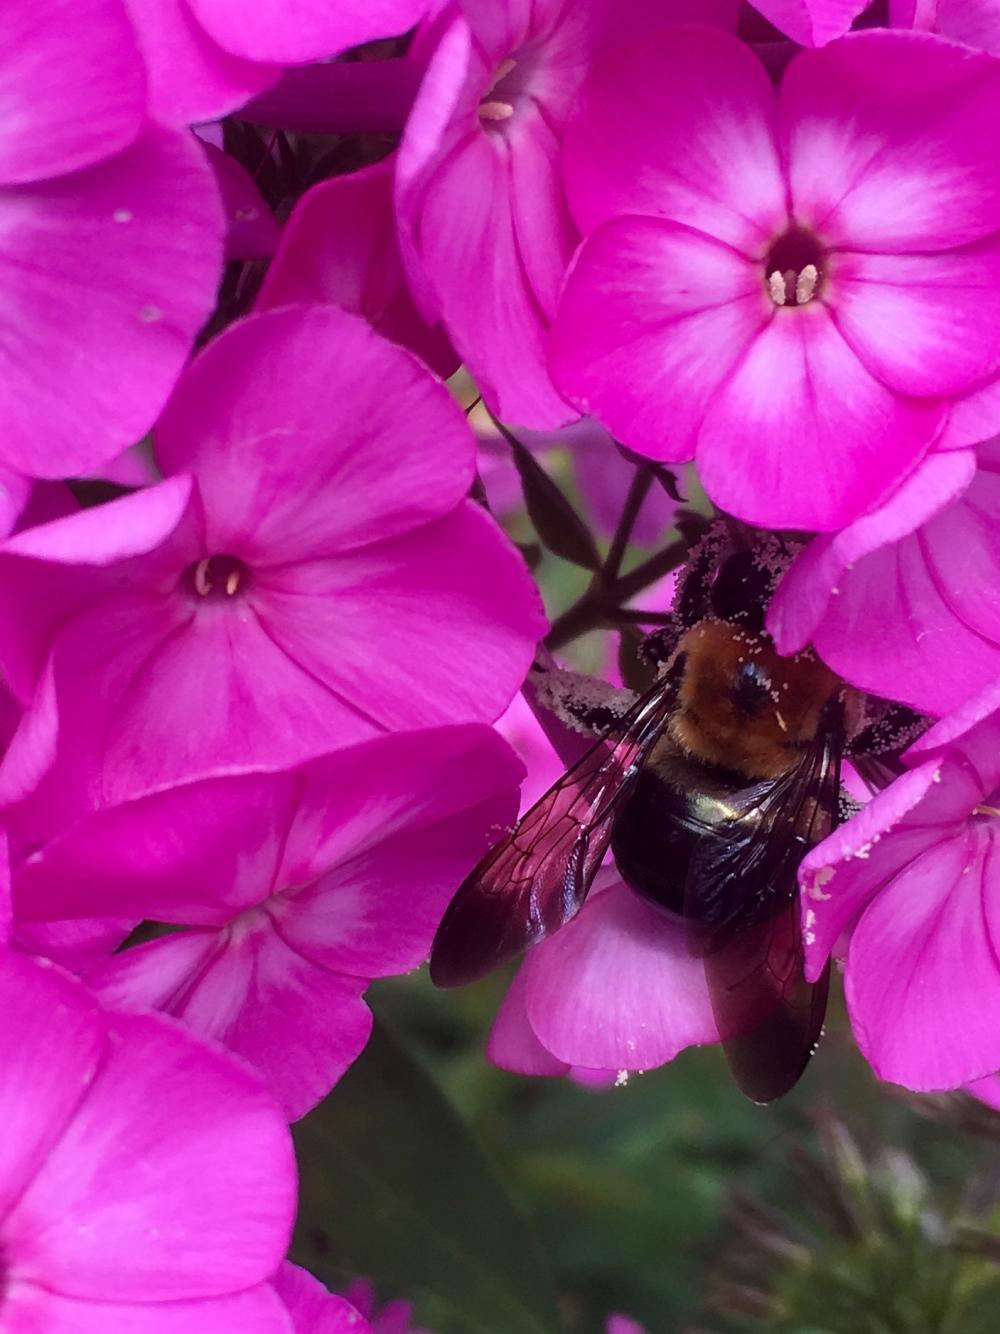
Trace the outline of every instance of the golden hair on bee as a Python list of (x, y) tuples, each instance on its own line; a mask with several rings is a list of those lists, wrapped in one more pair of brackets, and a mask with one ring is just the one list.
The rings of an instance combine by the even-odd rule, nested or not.
[(705, 620), (688, 630), (678, 644), (678, 655), (686, 655), (676, 711), (671, 719), (669, 731), (674, 742), (693, 758), (755, 779), (774, 778), (791, 769), (817, 734), (824, 706), (844, 683), (809, 651), (785, 658), (778, 656), (768, 636), (757, 634), (720, 620)]

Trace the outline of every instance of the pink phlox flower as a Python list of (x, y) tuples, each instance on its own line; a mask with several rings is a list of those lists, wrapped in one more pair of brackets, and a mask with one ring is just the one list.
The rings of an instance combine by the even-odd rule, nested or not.
[(619, 1078), (666, 1064), (685, 1047), (719, 1040), (702, 962), (691, 953), (683, 922), (647, 904), (610, 866), (601, 870), (580, 914), (556, 934), (533, 948), (521, 965), (495, 1021), (487, 1048), (490, 1059), (501, 1067), (523, 1074), (558, 1075), (572, 1072), (612, 1073)]
[(993, 440), (977, 449), (930, 454), (884, 505), (835, 534), (818, 536), (801, 554), (781, 582), (769, 612), (769, 628), (781, 653), (795, 653), (809, 642), (836, 672), (858, 687), (941, 717), (1000, 676), (1000, 441)]
[(579, 88), (593, 60), (616, 27), (639, 33), (674, 16), (735, 19), (735, 5), (728, 0), (629, 0), (624, 6), (605, 0), (569, 5), (553, 0), (497, 6), (490, 0), (466, 0), (451, 7), (407, 124), (398, 160), (397, 201), (403, 253), (427, 319), (441, 320), (490, 407), (507, 421), (544, 429), (562, 425), (578, 415), (554, 388), (546, 368), (545, 340), (566, 268), (578, 238), (565, 199), (558, 166), (561, 142)]
[(416, 359), (382, 339), (360, 320), (332, 307), (288, 308), (252, 317), (215, 340), (189, 368), (158, 428), (155, 447), (167, 480), (121, 499), (15, 536), (0, 549), (0, 665), (26, 713), (0, 769), (4, 803), (22, 802), (14, 821), (23, 840), (49, 837), (79, 810), (93, 809), (180, 779), (252, 765), (282, 766), (384, 731), (498, 717), (522, 683), (545, 625), (537, 590), (520, 557), (489, 516), (465, 497), (473, 476), (475, 440), (457, 405)]
[(285, 1304), (292, 1318), (295, 1334), (375, 1334), (367, 1319), (347, 1297), (331, 1293), (323, 1284), (307, 1271), (286, 1261), (279, 1270), (274, 1282), (275, 1289)]
[(918, 1090), (954, 1089), (1000, 1070), (1000, 882), (1000, 856), (1000, 685), (994, 684), (936, 725), (906, 752), (910, 769), (806, 857), (800, 871), (807, 978), (817, 978), (831, 952), (846, 953), (845, 994), (857, 1043), (879, 1077)]
[(148, 125), (141, 62), (120, 0), (87, 0), (81, 4), (6, 0), (0, 20), (0, 283), (4, 296), (0, 333), (0, 464), (25, 474), (55, 478), (86, 473), (122, 451), (148, 430), (176, 382), (197, 332), (211, 312), (221, 268), (224, 225), (216, 185), (197, 143), (189, 136)]
[(290, 1318), (269, 1283), (282, 1260), (294, 1218), (296, 1174), (288, 1126), (256, 1076), (235, 1060), (162, 1016), (108, 1014), (82, 985), (58, 969), (7, 951), (0, 958), (0, 1103), (4, 1129), (0, 1152), (0, 1322), (6, 1331), (46, 1330), (47, 1334), (106, 1334), (111, 1329), (173, 1334), (291, 1334)]
[(367, 1043), (372, 1018), (361, 997), (371, 979), (408, 972), (424, 962), (442, 912), (459, 882), (515, 817), (521, 767), (502, 739), (484, 725), (466, 725), (384, 736), (285, 772), (236, 775), (180, 785), (85, 819), (14, 870), (17, 920), (47, 922), (95, 914), (128, 916), (189, 927), (118, 954), (86, 972), (89, 983), (115, 1008), (164, 1010), (237, 1051), (259, 1069), (290, 1118), (296, 1120), (322, 1099)]
[(889, 0), (890, 21), (893, 26), (918, 29), (937, 33), (944, 37), (993, 54), (1000, 54), (1000, 7), (995, 0)]
[(393, 202), (393, 160), (389, 158), (362, 170), (322, 182), (303, 194), (285, 225), (279, 245), (255, 305), (258, 311), (292, 303), (330, 303), (362, 316), (384, 336), (418, 354), (433, 371), (445, 379), (457, 369), (458, 359), (442, 330), (425, 323), (410, 294), (397, 240)]
[(756, 56), (725, 32), (682, 26), (614, 49), (595, 71), (566, 133), (564, 171), (570, 205), (585, 239), (565, 287), (552, 337), (552, 369), (560, 389), (629, 447), (659, 460), (697, 459), (699, 475), (715, 503), (751, 523), (809, 530), (836, 530), (878, 504), (919, 462), (945, 421), (948, 401), (995, 373), (1000, 360), (1000, 325), (988, 296), (1000, 276), (1000, 165), (988, 128), (1000, 115), (1000, 64), (922, 33), (860, 32), (793, 59), (777, 94)]

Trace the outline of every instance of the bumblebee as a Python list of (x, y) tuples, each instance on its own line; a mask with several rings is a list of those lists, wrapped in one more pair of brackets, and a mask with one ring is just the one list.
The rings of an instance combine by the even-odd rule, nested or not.
[[(843, 754), (889, 749), (909, 720), (890, 719), (885, 705), (866, 712), (866, 701), (809, 652), (780, 658), (763, 626), (766, 606), (788, 553), (779, 539), (766, 537), (739, 549), (717, 531), (694, 554), (680, 584), (670, 626), (648, 637), (645, 654), (661, 668), (657, 681), (606, 728), (593, 746), (485, 857), (461, 886), (442, 918), (431, 954), (431, 978), (439, 986), (465, 985), (555, 931), (577, 914), (609, 847), (624, 881), (658, 908), (685, 920), (691, 949), (703, 959), (719, 1032), (735, 1083), (753, 1101), (767, 1103), (787, 1092), (800, 1077), (818, 1041), (827, 1003), (828, 971), (813, 985), (803, 977), (797, 870), (807, 851), (832, 831), (841, 811), (840, 771)], [(592, 698), (576, 718), (585, 723)]]

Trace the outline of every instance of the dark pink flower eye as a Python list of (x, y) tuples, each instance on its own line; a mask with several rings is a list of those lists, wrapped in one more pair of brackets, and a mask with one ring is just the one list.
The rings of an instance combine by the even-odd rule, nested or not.
[(224, 554), (204, 558), (189, 565), (182, 576), (189, 589), (197, 598), (222, 601), (246, 594), (250, 578), (250, 570), (246, 563), (239, 558)]

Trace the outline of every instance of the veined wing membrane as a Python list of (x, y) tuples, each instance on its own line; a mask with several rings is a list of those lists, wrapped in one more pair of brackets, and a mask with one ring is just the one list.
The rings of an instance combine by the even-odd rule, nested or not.
[(757, 1102), (768, 1102), (788, 1091), (800, 1077), (820, 1035), (826, 1004), (828, 973), (811, 986), (804, 979), (797, 871), (804, 854), (830, 832), (837, 821), (842, 721), (839, 707), (833, 707), (819, 734), (796, 768), (782, 777), (749, 787), (734, 797), (735, 818), (703, 842), (690, 866), (684, 905), (694, 950), (704, 958), (712, 1005), (733, 1077), (742, 1091)]
[(665, 678), (643, 695), (523, 817), (516, 828), (497, 844), (468, 876), (445, 912), (434, 941), (430, 967), (432, 980), (440, 987), (460, 986), (476, 979), (568, 922), (580, 909), (609, 844), (614, 814), (632, 789), (645, 757), (666, 726), (673, 706), (675, 684)]

